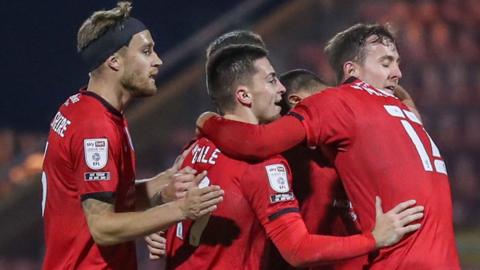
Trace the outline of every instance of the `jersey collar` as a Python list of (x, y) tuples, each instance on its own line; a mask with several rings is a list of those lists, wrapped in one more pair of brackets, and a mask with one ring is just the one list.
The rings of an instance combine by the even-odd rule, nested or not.
[(97, 94), (91, 91), (89, 91), (85, 88), (83, 88), (79, 91), (84, 95), (86, 95), (91, 97), (97, 100), (111, 113), (119, 117), (123, 117), (122, 113), (115, 108), (103, 98)]

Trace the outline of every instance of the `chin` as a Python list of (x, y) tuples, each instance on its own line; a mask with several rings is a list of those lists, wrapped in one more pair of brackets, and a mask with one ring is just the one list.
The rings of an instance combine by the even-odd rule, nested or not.
[(133, 97), (148, 97), (156, 94), (158, 88), (149, 86), (150, 87), (138, 87), (131, 89), (131, 91), (130, 92)]

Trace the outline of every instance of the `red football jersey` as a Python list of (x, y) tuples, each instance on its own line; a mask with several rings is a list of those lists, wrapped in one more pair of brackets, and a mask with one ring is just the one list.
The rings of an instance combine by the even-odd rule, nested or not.
[(267, 237), (261, 223), (267, 223), (270, 216), (287, 211), (298, 212), (298, 205), (291, 192), (290, 173), (288, 165), (282, 157), (275, 157), (260, 163), (253, 164), (228, 158), (224, 155), (208, 139), (202, 138), (195, 143), (191, 151), (185, 159), (182, 166), (189, 166), (200, 172), (208, 169), (206, 179), (201, 182), (200, 186), (210, 184), (220, 185), (225, 192), (224, 199), (212, 215), (193, 222), (188, 220), (181, 222), (168, 230), (167, 237), (167, 269), (262, 269), (264, 265), (264, 256)]
[(97, 246), (90, 233), (81, 204), (82, 200), (90, 197), (99, 199), (115, 197), (115, 212), (134, 211), (135, 177), (135, 159), (126, 121), (120, 113), (98, 95), (88, 91), (82, 91), (72, 96), (62, 105), (52, 121), (45, 154), (42, 179), (43, 190), (42, 212), (44, 216), (44, 227), (46, 247), (43, 269), (136, 269), (136, 259), (134, 243), (130, 242), (108, 246)]
[(390, 209), (400, 202), (410, 199), (416, 199), (419, 204), (425, 206), (425, 215), (421, 222), (422, 228), (404, 239), (396, 246), (384, 249), (372, 256), (372, 269), (459, 269), (459, 262), (454, 238), (450, 189), (446, 168), (438, 149), (425, 130), (420, 120), (402, 103), (395, 97), (384, 91), (375, 88), (361, 81), (357, 80), (343, 85), (337, 89), (330, 89), (307, 98), (293, 109), (293, 113), (299, 115), (305, 128), (308, 143), (313, 146), (324, 145), (336, 168), (357, 214), (362, 231), (371, 231), (375, 222), (375, 212), (374, 199), (377, 194), (382, 198), (383, 209)]
[(213, 214), (194, 221), (184, 221), (169, 229), (167, 236), (167, 269), (263, 269), (267, 268), (266, 248), (267, 236), (271, 238), (282, 254), (295, 263), (308, 265), (323, 261), (329, 261), (361, 255), (374, 249), (375, 242), (371, 234), (364, 234), (340, 239), (331, 237), (308, 234), (306, 227), (299, 214), (298, 204), (291, 189), (291, 174), (287, 163), (280, 155), (255, 164), (232, 159), (222, 154), (216, 146), (207, 139), (203, 138), (196, 142), (184, 161), (183, 166), (190, 166), (200, 172), (208, 169), (208, 175), (199, 185), (219, 184), (225, 192), (224, 199)]

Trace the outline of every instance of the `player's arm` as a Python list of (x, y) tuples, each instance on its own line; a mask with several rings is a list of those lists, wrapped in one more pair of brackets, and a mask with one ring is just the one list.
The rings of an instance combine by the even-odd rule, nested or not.
[(409, 108), (411, 112), (413, 112), (418, 118), (421, 122), (421, 116), (411, 96), (402, 86), (398, 85), (397, 85), (395, 89), (394, 94), (397, 98)]
[(115, 206), (114, 197), (107, 198), (98, 194), (87, 194), (82, 197), (82, 205), (87, 221), (89, 228), (95, 242), (100, 245), (112, 245), (127, 241), (165, 229), (174, 223), (187, 218), (194, 219), (211, 212), (215, 210), (217, 205), (223, 198), (223, 191), (217, 186), (211, 186), (203, 188), (197, 188), (198, 182), (206, 175), (203, 173), (197, 176), (190, 186), (185, 196), (185, 198), (161, 205), (153, 207), (145, 211), (135, 212), (115, 212)]
[(225, 153), (233, 157), (243, 159), (263, 159), (282, 152), (296, 145), (305, 139), (305, 131), (303, 126), (297, 118), (289, 115), (265, 125), (254, 125), (236, 121), (225, 119), (213, 113), (209, 112), (201, 115), (197, 121), (197, 127), (199, 131), (212, 141)]
[(303, 221), (298, 213), (291, 213), (280, 216), (268, 222), (264, 225), (269, 236), (287, 262), (296, 267), (301, 267), (314, 265), (324, 263), (330, 263), (338, 260), (347, 259), (366, 254), (378, 248), (386, 247), (395, 244), (406, 234), (418, 230), (421, 224), (410, 224), (410, 223), (423, 217), (423, 207), (419, 206), (414, 207), (415, 201), (412, 200), (401, 203), (386, 213), (383, 213), (380, 200), (377, 197), (376, 206), (376, 224), (373, 232), (345, 237), (328, 236), (309, 234)]

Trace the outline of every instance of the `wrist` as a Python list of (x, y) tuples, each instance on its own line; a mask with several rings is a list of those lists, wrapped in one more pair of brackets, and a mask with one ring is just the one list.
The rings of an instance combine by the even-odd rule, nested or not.
[(173, 210), (180, 219), (180, 220), (184, 220), (188, 218), (187, 210), (185, 208), (184, 199), (179, 199), (171, 202), (170, 203), (174, 209)]
[(367, 233), (363, 234), (367, 237), (371, 238), (373, 242), (374, 248), (375, 249), (379, 249), (383, 247), (384, 245), (384, 244), (381, 239), (381, 237), (376, 234), (374, 229), (372, 232)]

